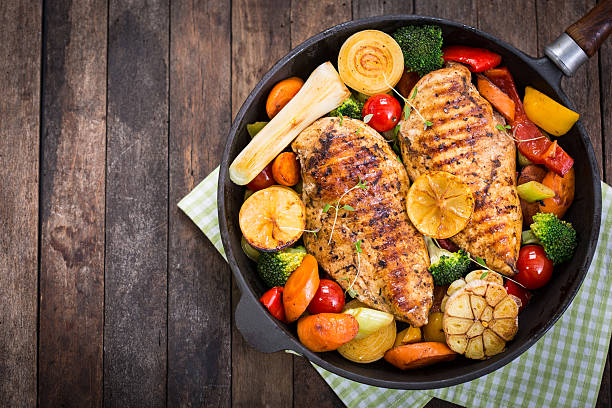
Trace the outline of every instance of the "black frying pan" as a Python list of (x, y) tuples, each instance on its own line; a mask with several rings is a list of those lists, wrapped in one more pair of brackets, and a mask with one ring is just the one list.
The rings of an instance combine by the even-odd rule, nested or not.
[[(471, 380), (491, 372), (510, 362), (530, 347), (553, 325), (566, 309), (577, 292), (586, 274), (597, 242), (601, 215), (601, 196), (598, 166), (588, 137), (582, 124), (578, 122), (568, 134), (558, 139), (559, 143), (575, 160), (576, 184), (575, 201), (565, 218), (575, 225), (580, 241), (572, 261), (555, 268), (555, 275), (549, 284), (536, 292), (529, 305), (520, 315), (519, 332), (505, 352), (485, 361), (459, 359), (450, 364), (433, 366), (413, 371), (401, 371), (382, 360), (369, 364), (359, 364), (348, 361), (335, 352), (314, 353), (305, 348), (297, 338), (295, 326), (288, 326), (274, 319), (257, 300), (267, 289), (259, 278), (254, 263), (248, 259), (241, 249), (241, 233), (238, 223), (238, 215), (243, 200), (244, 188), (231, 182), (228, 172), (229, 165), (250, 140), (245, 125), (265, 118), (266, 97), (274, 84), (287, 77), (298, 76), (305, 79), (315, 67), (328, 60), (335, 64), (342, 43), (355, 32), (366, 29), (378, 29), (389, 33), (407, 24), (437, 24), (442, 28), (446, 44), (461, 44), (487, 48), (502, 55), (504, 64), (511, 70), (519, 89), (531, 85), (571, 108), (571, 102), (561, 89), (560, 82), (564, 72), (570, 76), (587, 57), (566, 34), (546, 50), (547, 55), (557, 59), (562, 68), (558, 68), (548, 57), (534, 59), (509, 44), (474, 28), (444, 19), (411, 15), (377, 17), (348, 22), (333, 27), (307, 40), (277, 62), (255, 87), (242, 106), (231, 128), (223, 156), (220, 171), (218, 193), (218, 208), (222, 240), (230, 266), (242, 295), (235, 314), (236, 325), (247, 341), (258, 350), (268, 353), (283, 350), (293, 350), (320, 366), (336, 374), (359, 382), (388, 388), (423, 389), (446, 387)], [(568, 30), (590, 56), (594, 53), (610, 30), (612, 23), (612, 0), (603, 0), (597, 8)]]

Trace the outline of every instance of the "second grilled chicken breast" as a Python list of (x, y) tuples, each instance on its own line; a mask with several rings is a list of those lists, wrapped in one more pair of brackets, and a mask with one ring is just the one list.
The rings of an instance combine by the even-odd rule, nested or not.
[(475, 209), (466, 228), (450, 239), (460, 247), (475, 256), (482, 257), (490, 268), (510, 276), (515, 273), (520, 243), (522, 217), (516, 186), (516, 156), (515, 145), (510, 135), (495, 127), (504, 123), (503, 118), (495, 114), (490, 104), (480, 95), (471, 82), (471, 73), (464, 65), (452, 64), (447, 67), (426, 74), (416, 85), (417, 91), (416, 96), (411, 102), (425, 119), (434, 124), (426, 129), (422, 118), (415, 111), (400, 126), (400, 141), (403, 159), (409, 175), (413, 180), (420, 175), (429, 171), (444, 171), (457, 175), (470, 187), (475, 199)]
[[(314, 255), (324, 269), (346, 289), (352, 287), (360, 301), (374, 308), (394, 314), (396, 318), (418, 327), (426, 324), (433, 297), (433, 280), (428, 270), (429, 258), (423, 237), (411, 224), (406, 211), (405, 203), (409, 182), (406, 171), (382, 136), (361, 121), (345, 118), (322, 118), (303, 131), (291, 145), (301, 161), (303, 185), (302, 197), (306, 207), (306, 229), (319, 230), (316, 234), (304, 233), (304, 242), (308, 252)], [(337, 214), (334, 207), (339, 201), (340, 209)]]

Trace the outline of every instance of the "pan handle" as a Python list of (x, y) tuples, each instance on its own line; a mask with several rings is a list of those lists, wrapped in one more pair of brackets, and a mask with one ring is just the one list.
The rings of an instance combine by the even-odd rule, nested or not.
[(592, 56), (594, 55), (601, 45), (612, 31), (612, 0), (602, 0), (582, 18), (572, 25), (551, 44), (546, 46), (544, 50), (545, 54), (568, 76), (573, 76), (577, 69)]
[(235, 313), (235, 324), (242, 335), (249, 344), (258, 350), (265, 353), (270, 353), (282, 350), (290, 350), (295, 347), (292, 343), (289, 336), (278, 326), (271, 315), (262, 309), (260, 304), (250, 296), (243, 294), (237, 306)]

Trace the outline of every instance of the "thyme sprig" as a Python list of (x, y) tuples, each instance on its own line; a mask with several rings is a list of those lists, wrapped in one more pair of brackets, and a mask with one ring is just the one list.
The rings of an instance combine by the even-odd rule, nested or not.
[(416, 85), (412, 94), (409, 99), (400, 94), (395, 88), (388, 83), (385, 75), (383, 73), (383, 77), (386, 85), (398, 95), (404, 102), (407, 106), (404, 107), (404, 121), (410, 116), (412, 110), (414, 110), (424, 123), (424, 130), (427, 130), (427, 128), (433, 126), (432, 122), (425, 119), (420, 112), (410, 101), (415, 99), (418, 91), (418, 89)]
[(328, 243), (328, 245), (331, 244), (332, 239), (336, 224), (339, 210), (342, 209), (348, 211), (356, 211), (353, 207), (347, 204), (341, 206), (341, 202), (344, 197), (350, 192), (358, 188), (363, 190), (367, 190), (368, 188), (367, 184), (359, 178), (357, 184), (343, 193), (340, 197), (335, 203), (331, 204), (325, 204), (322, 212), (327, 213), (332, 207), (335, 211), (334, 220), (332, 226)]

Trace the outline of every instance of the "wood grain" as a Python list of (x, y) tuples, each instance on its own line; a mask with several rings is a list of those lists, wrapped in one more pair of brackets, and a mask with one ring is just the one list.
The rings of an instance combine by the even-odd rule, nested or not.
[(0, 207), (0, 290), (0, 406), (34, 406), (36, 402), (37, 332), (38, 216), (40, 80), (41, 70), (41, 3), (27, 4), (16, 0), (0, 2), (0, 85), (0, 180), (0, 196), (2, 200)]
[(414, 12), (415, 14), (445, 18), (470, 25), (474, 27), (478, 26), (478, 4), (477, 0), (414, 0)]
[(602, 141), (603, 158), (602, 165), (604, 175), (604, 179), (608, 184), (612, 183), (612, 73), (612, 40), (607, 40), (602, 46), (598, 54), (600, 78), (601, 79), (600, 88), (601, 103)]
[(166, 405), (167, 335), (167, 257), (168, 211), (168, 95), (169, 7), (167, 1), (127, 1), (111, 0), (109, 7), (108, 102), (107, 195), (106, 295), (104, 343), (104, 402), (106, 406), (136, 406), (159, 407)]
[(600, 47), (603, 42), (608, 38), (612, 29), (612, 1), (608, 0), (598, 1), (595, 7), (588, 12), (579, 20), (566, 29), (566, 33), (572, 37), (576, 42), (586, 53), (590, 58), (594, 55)]
[(170, 164), (168, 286), (168, 406), (231, 406), (231, 273), (225, 261), (197, 227), (175, 204), (189, 192), (218, 165), (231, 122), (230, 89), (230, 1), (176, 2), (171, 4), (170, 83)]
[(102, 406), (102, 348), (104, 293), (104, 233), (105, 153), (106, 38), (107, 20), (105, 0), (91, 0), (79, 2), (47, 2), (44, 11), (46, 31), (44, 35), (45, 70), (43, 80), (43, 100), (41, 202), (41, 256), (40, 277), (39, 404), (43, 406)]
[(413, 2), (402, 0), (353, 0), (352, 4), (353, 12), (353, 19), (358, 19), (383, 15), (404, 14), (413, 14)]
[[(259, 80), (276, 61), (290, 50), (290, 2), (282, 0), (233, 0), (232, 5), (232, 117), (236, 114), (245, 99)], [(232, 405), (240, 407), (266, 406), (281, 407), (292, 405), (293, 391), (293, 379), (292, 356), (284, 353), (264, 354), (257, 351), (247, 344), (233, 322), (232, 327)], [(240, 292), (232, 278), (232, 318), (240, 297)]]

